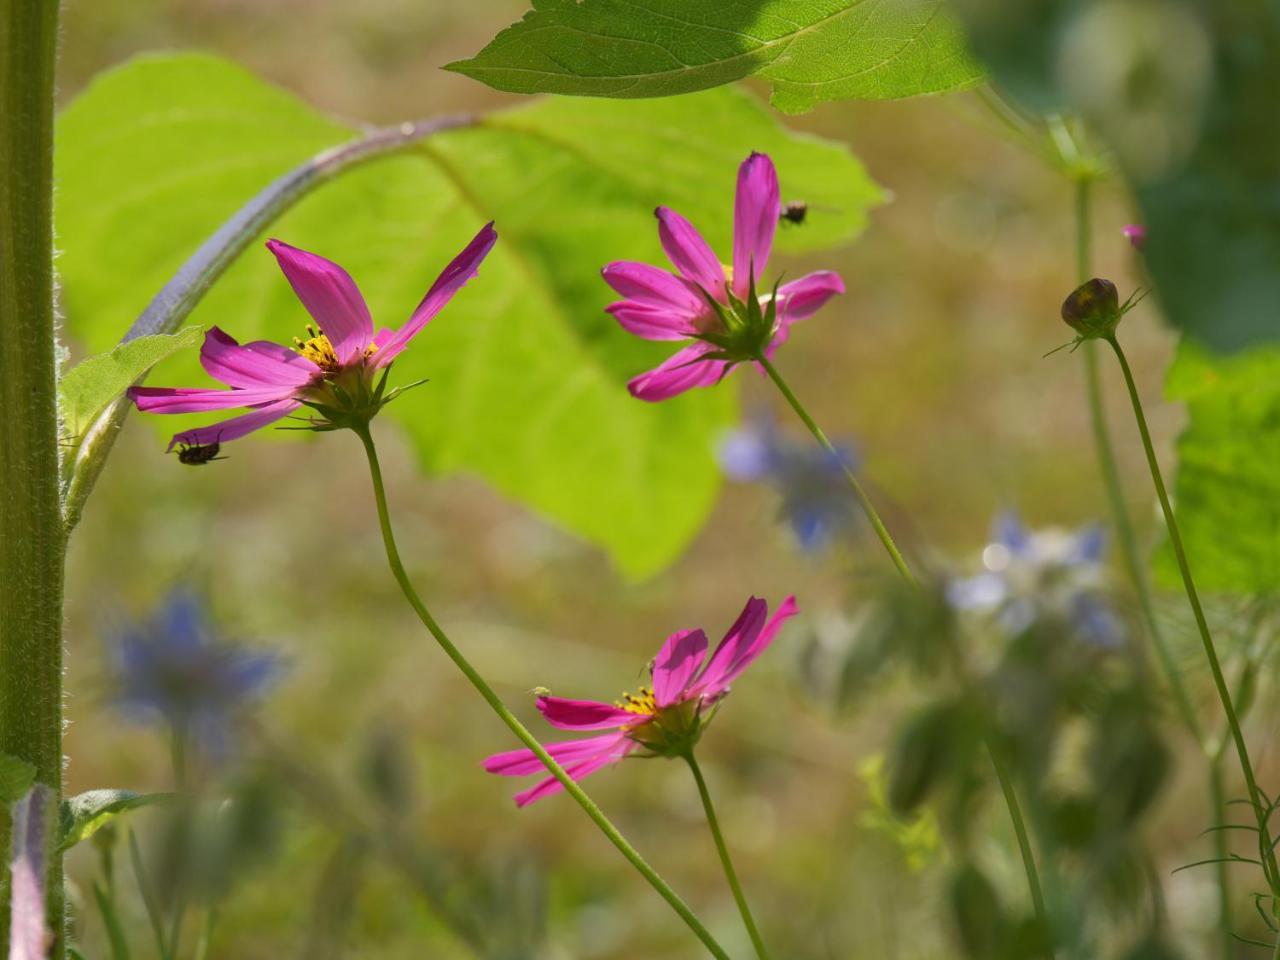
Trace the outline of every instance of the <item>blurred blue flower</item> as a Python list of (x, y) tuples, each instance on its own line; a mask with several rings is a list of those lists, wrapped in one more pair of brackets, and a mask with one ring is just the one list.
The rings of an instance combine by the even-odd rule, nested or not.
[(116, 702), (131, 716), (140, 721), (153, 721), (158, 717), (168, 722), (179, 735), (190, 737), (214, 757), (227, 754), (236, 712), (260, 696), (278, 675), (279, 659), (269, 654), (253, 652), (222, 641), (215, 632), (197, 595), (187, 587), (174, 588), (150, 619), (132, 624), (116, 633), (112, 647), (116, 685)]
[(856, 450), (851, 444), (836, 444), (836, 456), (829, 453), (810, 440), (798, 442), (781, 435), (773, 421), (757, 417), (753, 423), (725, 434), (719, 446), (718, 458), (726, 475), (737, 481), (766, 483), (779, 491), (782, 501), (780, 514), (789, 524), (801, 547), (815, 552), (824, 548), (839, 534), (857, 529), (862, 521), (861, 513), (846, 483), (844, 469), (856, 470), (860, 462)]
[(1019, 633), (1038, 621), (1051, 619), (1067, 624), (1086, 642), (1109, 649), (1122, 643), (1124, 629), (1106, 597), (1105, 531), (1096, 524), (1074, 531), (1052, 528), (1030, 531), (1014, 513), (1005, 511), (994, 522), (991, 540), (982, 551), (983, 572), (972, 577), (955, 579), (947, 585), (947, 599), (955, 609), (994, 613), (1002, 627), (1010, 633)]

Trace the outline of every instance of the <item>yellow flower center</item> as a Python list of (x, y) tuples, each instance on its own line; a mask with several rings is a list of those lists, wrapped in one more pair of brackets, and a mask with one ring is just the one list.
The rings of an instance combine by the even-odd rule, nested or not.
[(615, 702), (616, 706), (628, 712), (643, 716), (647, 718), (656, 714), (658, 709), (652, 689), (646, 686), (641, 686), (636, 694), (624, 693), (622, 699)]
[[(341, 366), (332, 343), (322, 329), (306, 324), (308, 339), (294, 338), (295, 349), (300, 354), (310, 360), (323, 370), (330, 373), (339, 371)], [(364, 350), (364, 358), (372, 356), (378, 349), (376, 344), (370, 343)]]

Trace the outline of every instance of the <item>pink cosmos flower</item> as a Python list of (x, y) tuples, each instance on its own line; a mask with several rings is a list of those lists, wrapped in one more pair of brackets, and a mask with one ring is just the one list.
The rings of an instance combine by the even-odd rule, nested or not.
[[(767, 619), (768, 604), (753, 596), (714, 652), (707, 658), (708, 639), (700, 628), (671, 634), (650, 666), (653, 683), (613, 704), (540, 695), (536, 704), (551, 726), (568, 730), (608, 732), (586, 738), (549, 744), (547, 750), (576, 782), (640, 749), (659, 756), (679, 756), (690, 750), (703, 730), (705, 711), (727, 695), (731, 684), (773, 641), (782, 623), (799, 611), (793, 595), (786, 598), (771, 619)], [(523, 749), (493, 755), (484, 761), (486, 771), (503, 776), (521, 776), (544, 772), (546, 768), (531, 750)], [(519, 807), (563, 790), (558, 780), (549, 777), (514, 797)]]
[(350, 408), (362, 398), (366, 404), (356, 411), (368, 417), (387, 400), (371, 383), (472, 277), (498, 238), (492, 222), (486, 225), (442, 272), (407, 322), (397, 332), (384, 328), (375, 333), (370, 313), (356, 284), (343, 268), (324, 258), (273, 239), (266, 244), (317, 326), (307, 325), (308, 339), (294, 338), (294, 348), (263, 340), (242, 344), (216, 326), (207, 331), (200, 358), (206, 371), (231, 389), (132, 387), (128, 394), (141, 412), (173, 414), (247, 407), (249, 412), (203, 427), (176, 434), (169, 444), (201, 446), (234, 440), (287, 416), (304, 403), (325, 409)]
[(739, 167), (735, 200), (732, 268), (724, 266), (698, 231), (683, 216), (664, 206), (656, 208), (661, 245), (678, 273), (674, 275), (649, 264), (622, 261), (609, 264), (601, 271), (606, 282), (624, 298), (606, 308), (625, 330), (648, 340), (695, 341), (656, 368), (629, 381), (631, 395), (647, 401), (660, 401), (694, 388), (718, 383), (737, 362), (754, 358), (762, 349), (768, 358), (788, 338), (791, 324), (811, 316), (845, 286), (836, 272), (819, 271), (777, 287), (775, 310), (763, 313), (775, 298), (772, 292), (759, 297), (753, 319), (743, 302), (752, 297), (766, 268), (781, 210), (777, 173), (768, 155), (753, 152)]

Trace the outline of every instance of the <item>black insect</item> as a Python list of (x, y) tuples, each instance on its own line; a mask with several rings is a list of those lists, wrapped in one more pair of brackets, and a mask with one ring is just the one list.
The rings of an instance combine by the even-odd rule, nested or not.
[(789, 201), (781, 207), (779, 218), (781, 222), (789, 223), (795, 225), (802, 225), (805, 221), (810, 207), (805, 201)]
[(215, 460), (228, 459), (218, 455), (220, 451), (220, 443), (216, 441), (208, 444), (180, 444), (177, 454), (179, 462), (186, 465), (203, 465)]

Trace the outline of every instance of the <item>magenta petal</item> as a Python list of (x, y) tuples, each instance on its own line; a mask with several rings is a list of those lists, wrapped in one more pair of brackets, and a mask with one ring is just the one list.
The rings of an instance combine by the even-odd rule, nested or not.
[(750, 277), (753, 270), (757, 288), (761, 288), (761, 277), (767, 265), (780, 214), (780, 189), (774, 165), (767, 155), (753, 152), (739, 168), (735, 201), (733, 279), (733, 290), (740, 299), (748, 295)]
[(660, 241), (670, 261), (686, 279), (709, 293), (722, 303), (727, 303), (725, 292), (725, 270), (719, 259), (698, 231), (684, 217), (667, 207), (658, 207), (655, 214), (659, 221), (659, 233)]
[(551, 725), (563, 729), (593, 730), (614, 728), (639, 721), (640, 717), (636, 714), (607, 703), (544, 696), (537, 699), (537, 707)]
[(798, 606), (794, 596), (788, 596), (778, 608), (774, 615), (752, 641), (739, 649), (736, 656), (719, 680), (715, 689), (706, 689), (701, 691), (704, 695), (713, 697), (728, 687), (740, 675), (770, 646), (784, 622), (798, 613)]
[(751, 597), (706, 664), (701, 674), (691, 686), (691, 692), (706, 696), (714, 696), (728, 684), (725, 678), (739, 657), (757, 638), (766, 621), (768, 610), (767, 602), (761, 598)]
[(178, 444), (201, 445), (228, 442), (242, 437), (282, 418), (302, 405), (291, 397), (258, 407), (247, 413), (210, 425), (178, 433), (171, 439), (168, 450)]
[(845, 286), (838, 274), (830, 271), (819, 271), (807, 275), (799, 279), (780, 286), (778, 292), (778, 318), (784, 324), (809, 318), (834, 296), (845, 293)]
[(360, 358), (373, 336), (373, 325), (368, 309), (356, 284), (342, 267), (320, 256), (272, 239), (267, 244), (298, 297), (332, 344), (339, 363), (346, 365)]
[[(582, 739), (549, 744), (545, 745), (548, 752), (556, 761), (563, 764), (579, 761), (611, 751), (626, 735), (619, 733), (601, 735)], [(483, 761), (485, 771), (498, 775), (509, 776), (521, 776), (546, 771), (546, 766), (530, 749), (520, 749), (492, 755)]]
[(651, 308), (658, 308), (690, 318), (695, 318), (709, 313), (709, 307), (701, 292), (688, 281), (648, 264), (634, 262), (620, 261), (607, 265), (602, 271), (602, 277), (619, 294), (626, 299)]
[(291, 397), (296, 389), (290, 386), (275, 386), (256, 389), (211, 390), (196, 388), (169, 388), (131, 387), (127, 394), (140, 411), (161, 414), (175, 414), (205, 411), (263, 404)]
[(645, 339), (662, 341), (681, 340), (689, 339), (697, 330), (686, 316), (675, 312), (668, 308), (658, 307), (627, 300), (609, 305), (606, 309), (627, 332)]
[[(565, 771), (575, 783), (604, 767), (621, 761), (632, 748), (630, 741), (620, 744), (613, 752), (566, 766)], [(532, 788), (516, 795), (514, 799), (518, 807), (524, 807), (538, 800), (560, 792), (564, 789), (560, 782), (553, 777), (549, 777)]]
[(272, 386), (299, 387), (309, 382), (321, 370), (313, 362), (287, 347), (265, 341), (257, 341), (243, 346), (215, 325), (206, 332), (200, 355), (202, 365), (211, 376), (232, 387), (257, 388)]
[(701, 629), (679, 631), (667, 639), (655, 660), (653, 670), (653, 688), (657, 707), (665, 707), (677, 702), (703, 662), (708, 646), (707, 637)]
[(460, 254), (455, 257), (439, 276), (410, 318), (374, 355), (373, 362), (376, 366), (382, 366), (392, 361), (425, 326), (478, 271), (479, 267), (496, 242), (498, 236), (491, 221), (480, 230)]
[(718, 349), (712, 345), (699, 341), (680, 351), (656, 368), (632, 379), (627, 386), (632, 395), (639, 399), (652, 402), (668, 399), (692, 388), (713, 385), (723, 378), (728, 368), (727, 360), (702, 360), (703, 355)]

